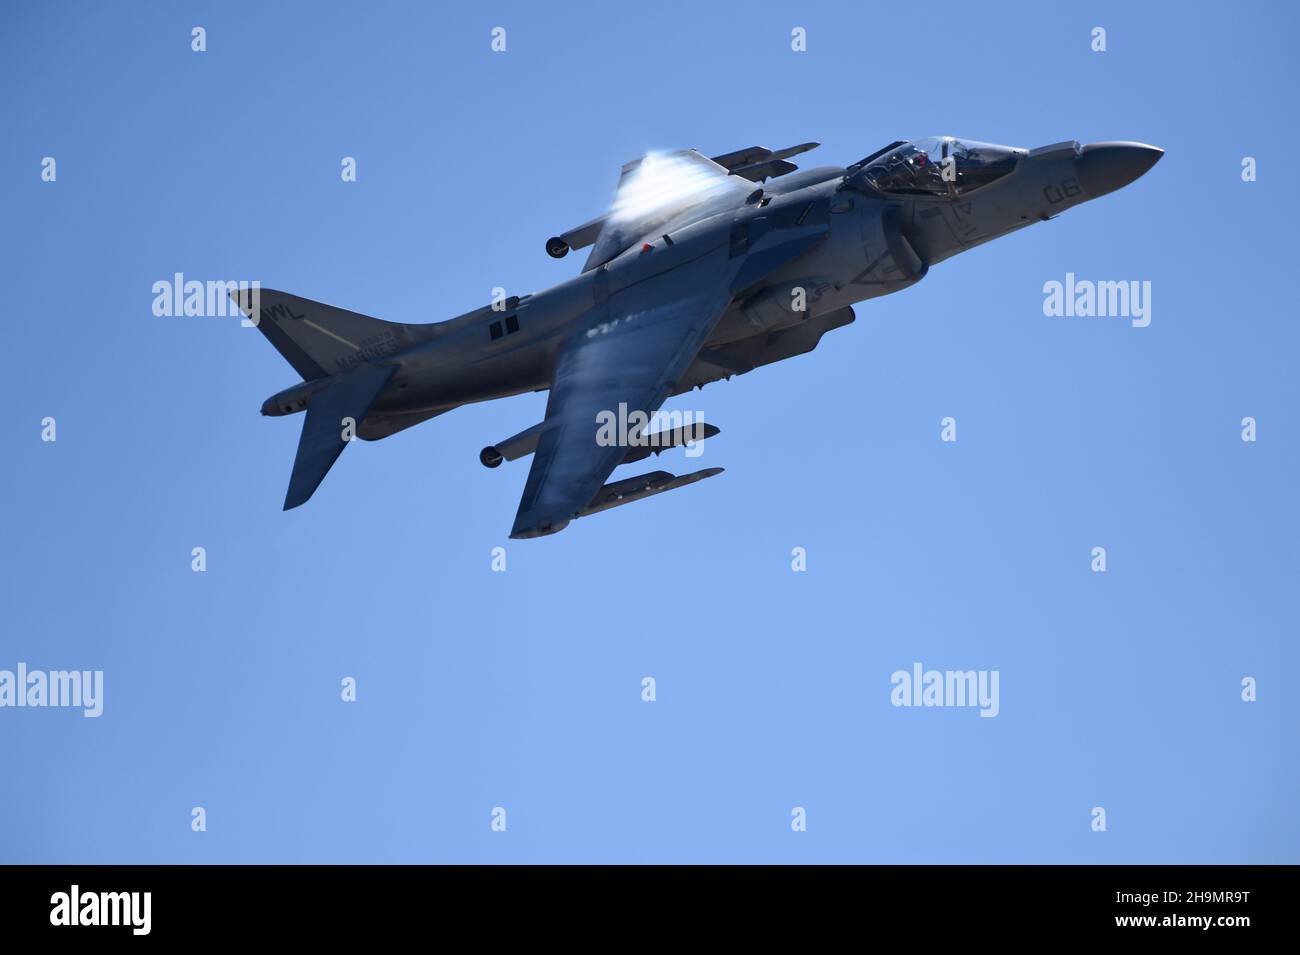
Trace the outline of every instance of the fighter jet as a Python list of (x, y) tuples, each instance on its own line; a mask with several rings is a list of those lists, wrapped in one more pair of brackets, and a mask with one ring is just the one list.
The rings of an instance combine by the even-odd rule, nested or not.
[[(1161, 149), (1135, 142), (1059, 143), (1028, 150), (942, 136), (893, 143), (848, 166), (825, 166), (799, 171), (789, 158), (818, 146), (812, 142), (776, 151), (757, 146), (709, 158), (691, 149), (648, 154), (625, 165), (608, 212), (547, 240), (545, 249), (555, 259), (590, 246), (582, 273), (543, 292), (504, 298), (449, 320), (428, 324), (396, 324), (266, 288), (231, 293), (240, 307), (304, 380), (266, 400), (264, 416), (307, 412), (283, 508), (307, 502), (351, 439), (378, 440), (466, 404), (548, 389), (545, 419), (479, 452), (486, 467), (534, 456), (510, 537), (531, 539), (561, 531), (571, 520), (716, 476), (717, 467), (678, 476), (661, 469), (606, 484), (616, 466), (717, 434), (714, 426), (647, 430), (661, 404), (671, 396), (814, 350), (825, 333), (854, 321), (853, 304), (908, 288), (945, 259), (1123, 187), (1147, 172), (1163, 154)], [(614, 415), (627, 427), (607, 428)]]

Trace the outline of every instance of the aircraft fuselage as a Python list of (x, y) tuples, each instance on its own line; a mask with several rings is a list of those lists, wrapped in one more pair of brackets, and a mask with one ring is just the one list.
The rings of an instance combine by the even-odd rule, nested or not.
[(1070, 142), (1031, 151), (1017, 150), (1014, 171), (966, 194), (891, 195), (873, 188), (863, 177), (841, 167), (821, 167), (800, 172), (763, 187), (761, 197), (622, 253), (609, 262), (548, 289), (444, 322), (445, 333), (387, 359), (399, 368), (373, 409), (378, 414), (440, 413), (457, 406), (549, 388), (557, 349), (574, 334), (577, 321), (593, 322), (593, 311), (610, 293), (677, 266), (692, 250), (681, 248), (703, 233), (753, 233), (766, 223), (798, 221), (800, 215), (823, 215), (831, 228), (825, 241), (769, 276), (726, 311), (706, 343), (706, 350), (765, 336), (915, 284), (934, 263), (1057, 214), (1091, 198), (1119, 187), (1135, 169), (1146, 170), (1160, 151), (1135, 144), (1100, 144), (1082, 149)]

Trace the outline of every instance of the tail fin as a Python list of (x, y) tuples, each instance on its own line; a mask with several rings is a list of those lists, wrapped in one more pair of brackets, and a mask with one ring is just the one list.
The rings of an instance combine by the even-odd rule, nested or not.
[(363, 362), (386, 356), (432, 338), (431, 325), (411, 325), (389, 322), (271, 289), (248, 289), (230, 292), (231, 297), (270, 342), (306, 381), (350, 370)]

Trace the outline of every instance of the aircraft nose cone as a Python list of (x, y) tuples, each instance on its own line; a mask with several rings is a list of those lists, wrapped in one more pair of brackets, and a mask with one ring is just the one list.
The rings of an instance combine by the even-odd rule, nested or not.
[(1131, 142), (1102, 142), (1087, 145), (1082, 148), (1080, 157), (1076, 160), (1079, 182), (1090, 198), (1096, 198), (1128, 185), (1147, 172), (1163, 155), (1163, 150), (1153, 146)]

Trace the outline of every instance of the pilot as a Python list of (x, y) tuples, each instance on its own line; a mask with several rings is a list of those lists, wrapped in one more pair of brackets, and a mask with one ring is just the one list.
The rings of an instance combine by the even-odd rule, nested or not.
[(944, 182), (940, 165), (933, 162), (927, 152), (918, 150), (914, 155), (909, 158), (913, 168), (913, 180), (915, 187), (930, 193), (943, 194), (947, 193), (947, 184)]

